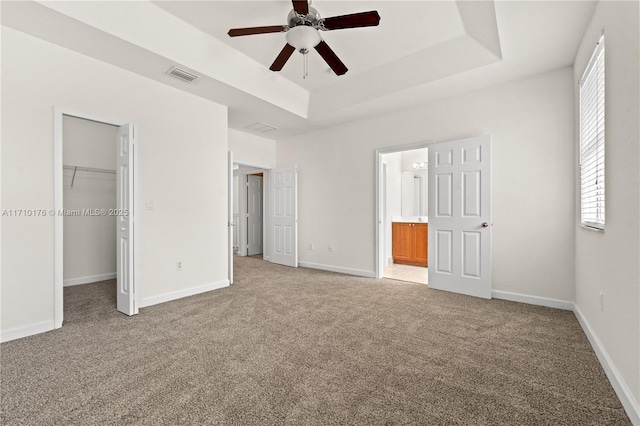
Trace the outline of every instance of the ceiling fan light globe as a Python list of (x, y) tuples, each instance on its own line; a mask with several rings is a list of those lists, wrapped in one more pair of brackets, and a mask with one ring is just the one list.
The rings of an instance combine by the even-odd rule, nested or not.
[(304, 25), (300, 25), (290, 29), (286, 34), (287, 43), (296, 48), (296, 50), (301, 50), (306, 49), (307, 51), (316, 46), (320, 43), (321, 39), (319, 32), (315, 28)]

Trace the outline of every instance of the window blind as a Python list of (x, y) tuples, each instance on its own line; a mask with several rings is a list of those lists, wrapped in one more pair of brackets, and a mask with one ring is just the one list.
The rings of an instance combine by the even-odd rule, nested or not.
[(605, 66), (604, 61), (605, 51), (603, 34), (588, 64), (580, 84), (579, 96), (580, 100), (580, 170), (581, 200), (581, 221), (583, 225), (600, 229), (604, 229), (605, 219), (605, 131)]

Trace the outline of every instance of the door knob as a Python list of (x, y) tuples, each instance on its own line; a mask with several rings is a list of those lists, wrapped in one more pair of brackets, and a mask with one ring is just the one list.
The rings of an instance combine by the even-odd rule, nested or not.
[(484, 228), (486, 228), (490, 225), (486, 222), (484, 222), (480, 225)]

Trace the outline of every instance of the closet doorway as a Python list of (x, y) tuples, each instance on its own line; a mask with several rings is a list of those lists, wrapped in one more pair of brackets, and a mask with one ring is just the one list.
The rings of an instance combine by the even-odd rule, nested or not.
[[(128, 315), (137, 314), (138, 308), (135, 280), (134, 243), (136, 230), (134, 226), (136, 185), (135, 129), (133, 125), (114, 120), (107, 120), (56, 108), (54, 112), (54, 141), (55, 193), (54, 208), (50, 212), (55, 221), (54, 250), (55, 278), (54, 301), (55, 328), (61, 327), (64, 315), (64, 287), (92, 284), (107, 304), (111, 301), (115, 302), (113, 307)], [(88, 291), (89, 287), (83, 287), (82, 292)]]
[(377, 274), (378, 278), (387, 278), (423, 284), (428, 284), (428, 172), (428, 142), (408, 147), (392, 148), (378, 152), (378, 234), (377, 239), (378, 267)]
[(116, 142), (118, 127), (65, 115), (63, 121), (63, 207), (65, 212), (63, 216), (64, 266), (64, 287), (116, 279), (116, 217), (108, 213), (116, 210)]

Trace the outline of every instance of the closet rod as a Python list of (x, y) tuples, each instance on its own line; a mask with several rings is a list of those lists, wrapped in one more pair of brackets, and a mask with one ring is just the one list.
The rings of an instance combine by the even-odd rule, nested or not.
[(114, 170), (98, 168), (87, 167), (79, 166), (63, 165), (63, 169), (69, 170), (73, 170), (74, 171), (71, 184), (71, 187), (73, 187), (77, 171), (82, 171), (100, 173), (112, 174), (116, 174), (116, 171)]

